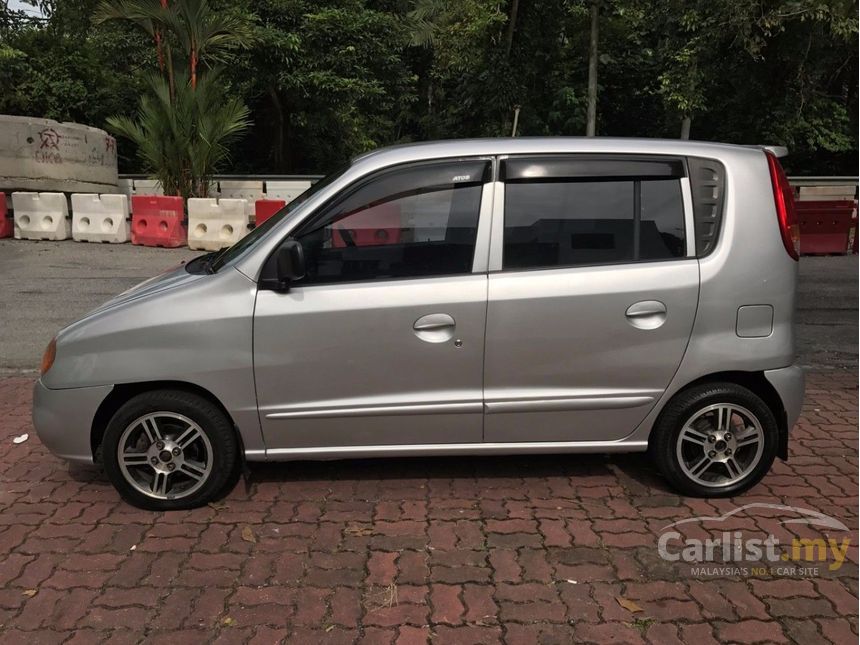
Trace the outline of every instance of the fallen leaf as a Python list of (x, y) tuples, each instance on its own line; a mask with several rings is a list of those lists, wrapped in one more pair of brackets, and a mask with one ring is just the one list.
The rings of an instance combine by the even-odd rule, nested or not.
[(638, 604), (634, 602), (623, 597), (616, 596), (615, 598), (619, 605), (626, 609), (632, 613), (635, 613), (644, 611)]
[(256, 536), (250, 526), (245, 526), (242, 530), (241, 535), (242, 539), (247, 542), (253, 543), (257, 542)]
[(237, 621), (231, 617), (230, 618), (229, 616), (222, 619), (221, 623), (226, 626), (231, 627), (235, 625), (236, 625)]
[(28, 440), (29, 436), (28, 432), (13, 438), (13, 443), (16, 444), (20, 444)]
[(357, 525), (349, 525), (344, 529), (344, 533), (348, 535), (355, 536), (368, 536), (373, 534), (373, 530), (368, 527), (364, 527)]
[(24, 591), (23, 590), (22, 595), (32, 598), (34, 596), (38, 593), (38, 589), (28, 589)]

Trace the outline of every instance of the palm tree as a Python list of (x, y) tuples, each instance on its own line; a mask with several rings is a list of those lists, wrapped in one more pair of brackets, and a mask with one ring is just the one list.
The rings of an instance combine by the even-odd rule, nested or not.
[(211, 177), (227, 156), (229, 145), (250, 125), (248, 109), (236, 98), (225, 97), (217, 82), (221, 74), (220, 65), (227, 61), (232, 51), (249, 45), (254, 37), (251, 24), (240, 16), (214, 11), (206, 0), (130, 0), (104, 1), (96, 10), (95, 21), (125, 20), (141, 28), (154, 40), (160, 71), (148, 80), (149, 94), (142, 97), (137, 117), (115, 116), (107, 121), (110, 128), (137, 144), (139, 157), (161, 183), (166, 194), (178, 194), (186, 197), (207, 195)]

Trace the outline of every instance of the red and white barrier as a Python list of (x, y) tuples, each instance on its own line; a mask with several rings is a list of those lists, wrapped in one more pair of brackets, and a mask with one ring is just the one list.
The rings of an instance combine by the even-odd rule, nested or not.
[(260, 199), (255, 202), (255, 225), (258, 226), (262, 224), (285, 206), (286, 202), (284, 200), (274, 199)]
[(14, 230), (14, 223), (10, 212), (7, 205), (7, 197), (5, 193), (0, 192), (0, 238), (5, 238), (12, 237)]
[(183, 197), (175, 196), (147, 196), (135, 195), (132, 199), (132, 215), (131, 240), (133, 244), (147, 246), (171, 248), (186, 246), (187, 230), (185, 226)]

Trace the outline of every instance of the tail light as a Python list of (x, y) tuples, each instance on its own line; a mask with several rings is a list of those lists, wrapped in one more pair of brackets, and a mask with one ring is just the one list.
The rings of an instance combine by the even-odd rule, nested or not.
[(773, 189), (774, 199), (782, 240), (789, 256), (795, 260), (799, 260), (800, 235), (796, 209), (794, 200), (793, 191), (783, 170), (776, 156), (769, 152), (765, 152), (767, 159)]

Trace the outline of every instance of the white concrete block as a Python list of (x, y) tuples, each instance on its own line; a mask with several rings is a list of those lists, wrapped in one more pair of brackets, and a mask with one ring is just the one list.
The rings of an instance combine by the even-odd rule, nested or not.
[(310, 180), (278, 180), (276, 181), (266, 181), (265, 188), (266, 192), (265, 199), (283, 199), (288, 203), (312, 186)]
[(71, 223), (68, 217), (68, 205), (64, 193), (45, 193), (13, 192), (12, 197), (14, 216), (14, 239), (49, 240), (61, 240), (68, 239), (71, 234)]
[(188, 216), (188, 245), (190, 249), (199, 250), (217, 250), (231, 246), (248, 232), (249, 217), (247, 213), (247, 199), (231, 199), (191, 198), (187, 200)]
[(133, 180), (134, 192), (135, 195), (164, 195), (161, 184), (156, 180), (150, 180), (137, 179)]
[(250, 181), (224, 180), (219, 182), (219, 199), (245, 199), (247, 203), (246, 206), (246, 214), (252, 218), (255, 212), (254, 207), (256, 201), (264, 198), (263, 185), (263, 181)]
[(129, 242), (130, 237), (130, 229), (128, 199), (125, 194), (73, 194), (71, 198), (72, 204), (72, 238), (76, 241), (121, 243)]

